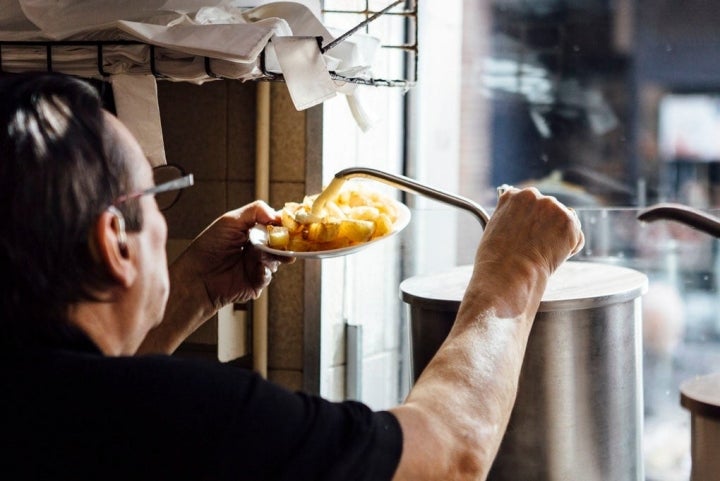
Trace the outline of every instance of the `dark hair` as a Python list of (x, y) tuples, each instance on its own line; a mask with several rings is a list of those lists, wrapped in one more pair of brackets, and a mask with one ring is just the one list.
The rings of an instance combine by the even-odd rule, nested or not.
[[(114, 282), (93, 254), (90, 240), (92, 230), (99, 216), (117, 197), (131, 189), (128, 165), (109, 130), (97, 90), (86, 82), (69, 76), (50, 73), (31, 73), (0, 77), (0, 271), (7, 281), (0, 291), (0, 337), (4, 344), (61, 343), (73, 330), (68, 323), (68, 306), (82, 300), (97, 300), (96, 293)], [(137, 206), (123, 206), (129, 228), (140, 229)]]

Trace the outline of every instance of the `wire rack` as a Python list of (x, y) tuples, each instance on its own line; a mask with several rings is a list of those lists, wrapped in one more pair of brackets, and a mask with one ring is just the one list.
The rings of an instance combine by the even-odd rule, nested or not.
[[(336, 80), (365, 85), (409, 88), (417, 82), (418, 42), (418, 17), (417, 0), (395, 0), (388, 5), (377, 7), (378, 1), (364, 0), (353, 2), (335, 2), (343, 6), (351, 4), (358, 8), (335, 8), (332, 1), (324, 1), (325, 7), (322, 11), (326, 22), (338, 22), (345, 32), (330, 42), (318, 36), (319, 47), (322, 53), (327, 53), (359, 31), (380, 38), (380, 49), (371, 76), (346, 76), (331, 70), (330, 76)], [(9, 73), (29, 69), (61, 72), (89, 77), (104, 78), (119, 72), (110, 70), (111, 57), (124, 49), (134, 49), (135, 62), (142, 58), (130, 73), (150, 73), (159, 79), (184, 80), (163, 70), (161, 59), (166, 53), (172, 55), (172, 49), (129, 39), (119, 40), (3, 40), (0, 31), (0, 73)], [(252, 80), (267, 80), (284, 81), (283, 74), (268, 70), (266, 66), (266, 54), (263, 50), (256, 63), (260, 73), (252, 74)], [(195, 58), (193, 62), (202, 62), (203, 80), (233, 78), (214, 69), (213, 64), (215, 60), (209, 57)], [(76, 59), (79, 52), (85, 52), (84, 60), (69, 69), (63, 59), (70, 49)], [(29, 61), (23, 69), (13, 65), (11, 59), (26, 57)]]

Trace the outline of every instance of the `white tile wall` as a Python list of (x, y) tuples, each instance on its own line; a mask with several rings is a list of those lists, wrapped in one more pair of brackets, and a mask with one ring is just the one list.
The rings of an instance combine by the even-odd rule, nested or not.
[(363, 393), (362, 400), (372, 408), (378, 410), (387, 408), (396, 405), (398, 401), (399, 370), (397, 369), (399, 352), (396, 350), (388, 350), (377, 354), (366, 357), (363, 363), (363, 373), (362, 377)]
[[(380, 410), (397, 404), (399, 393), (398, 370), (399, 349), (400, 301), (398, 296), (399, 278), (399, 253), (397, 240), (379, 243), (365, 250), (347, 257), (323, 260), (322, 273), (321, 382), (320, 391), (323, 396), (333, 398), (341, 394), (347, 399), (345, 345), (345, 323), (362, 326), (362, 373), (359, 399)], [(365, 166), (396, 173), (400, 171), (402, 149), (401, 110), (402, 92), (397, 89), (366, 88), (362, 96), (365, 107), (378, 121), (370, 131), (362, 132), (355, 122), (343, 96), (324, 102), (324, 141), (323, 154), (324, 184), (328, 183), (337, 171), (353, 166)], [(398, 191), (378, 182), (370, 181), (372, 188), (396, 197)]]

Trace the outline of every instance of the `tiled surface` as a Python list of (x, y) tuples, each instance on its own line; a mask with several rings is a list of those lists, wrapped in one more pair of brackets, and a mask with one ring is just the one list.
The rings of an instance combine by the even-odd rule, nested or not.
[(290, 390), (297, 391), (302, 389), (302, 383), (303, 373), (298, 370), (278, 370), (272, 369), (268, 371), (268, 379), (271, 381), (281, 385)]
[[(400, 281), (398, 273), (397, 238), (392, 238), (385, 241), (357, 254), (349, 264), (349, 269), (351, 278), (350, 283), (357, 288), (351, 317), (364, 325), (365, 341), (364, 350), (365, 356), (399, 349), (399, 327), (400, 309), (398, 295)], [(377, 279), (376, 283), (369, 283), (368, 279)]]
[[(178, 203), (166, 213), (169, 234), (168, 251), (172, 259), (213, 220), (227, 210), (244, 205), (255, 199), (256, 84), (227, 81), (207, 83), (201, 86), (187, 84), (161, 83), (159, 89), (160, 108), (163, 120), (163, 132), (168, 160), (177, 163), (195, 175), (195, 185), (184, 191)], [(288, 387), (299, 388), (303, 385), (304, 299), (305, 273), (302, 262), (281, 268), (269, 290), (270, 294), (268, 329), (268, 377)], [(305, 114), (294, 109), (284, 86), (272, 89), (272, 101), (271, 186), (271, 206), (280, 207), (287, 201), (301, 199), (305, 192)], [(217, 318), (214, 318), (192, 335), (188, 342), (217, 344)]]
[[(343, 321), (361, 327), (362, 349), (360, 400), (377, 409), (383, 409), (397, 404), (399, 396), (399, 338), (401, 311), (398, 293), (398, 275), (399, 251), (395, 242), (387, 241), (343, 259), (339, 267), (328, 262), (323, 262), (323, 320), (321, 393), (328, 396), (338, 392), (338, 380), (333, 374), (341, 365), (346, 370), (355, 366), (337, 364), (346, 360), (338, 354), (345, 344), (344, 337), (336, 334), (344, 331)], [(377, 122), (371, 130), (362, 133), (357, 127), (342, 96), (325, 102), (323, 117), (323, 171), (325, 183), (339, 170), (357, 165), (370, 167), (391, 172), (399, 172), (401, 167), (402, 135), (390, 127), (400, 123), (402, 111), (398, 108), (400, 93), (391, 89), (363, 89), (364, 105)], [(374, 187), (391, 195), (397, 195), (397, 189), (386, 190), (384, 184), (378, 183)], [(342, 299), (342, 306), (333, 305), (335, 299)], [(342, 276), (343, 282), (337, 282), (338, 276)]]
[(270, 200), (271, 204), (274, 208), (279, 209), (287, 202), (298, 202), (303, 200), (305, 193), (305, 184), (302, 182), (279, 182), (275, 181), (271, 182), (270, 193)]
[(219, 181), (208, 181), (196, 180), (195, 184), (183, 191), (177, 203), (164, 213), (168, 224), (168, 238), (194, 239), (211, 221), (226, 211), (226, 183)]
[[(244, 205), (255, 199), (256, 99), (258, 84), (227, 81), (200, 85), (161, 83), (159, 90), (164, 136), (169, 161), (178, 163), (195, 176), (196, 184), (184, 192), (178, 204), (166, 213), (169, 229), (168, 253), (172, 258), (209, 223), (228, 209)], [(342, 400), (345, 396), (345, 325), (342, 296), (344, 277), (344, 260), (337, 261), (333, 276), (328, 272), (329, 288), (319, 286), (320, 264), (315, 260), (309, 270), (306, 261), (298, 260), (295, 264), (282, 266), (269, 289), (268, 350), (268, 378), (293, 390), (319, 385), (320, 381), (308, 381), (307, 377), (320, 378), (328, 386), (325, 394), (333, 400)], [(281, 208), (285, 202), (301, 200), (306, 193), (320, 192), (321, 186), (323, 111), (321, 106), (301, 112), (295, 110), (284, 83), (271, 83), (270, 199), (266, 199), (274, 208)], [(218, 319), (214, 318), (192, 335), (188, 341), (195, 343), (217, 343)], [(326, 296), (323, 303), (331, 306), (332, 314), (323, 312), (323, 327), (319, 322), (321, 293)], [(326, 357), (324, 370), (319, 369), (320, 354)], [(383, 307), (370, 309), (369, 315)]]
[(253, 182), (241, 181), (230, 181), (227, 185), (227, 194), (228, 202), (227, 209), (234, 209), (245, 205), (255, 200), (256, 199), (255, 192), (255, 187)]
[(269, 290), (268, 323), (268, 369), (292, 369), (301, 370), (303, 366), (303, 350), (304, 334), (303, 311), (304, 307), (303, 298), (303, 261), (299, 261), (293, 264), (281, 266), (272, 283)]
[(397, 404), (398, 400), (398, 364), (397, 351), (389, 351), (384, 353), (364, 358), (363, 364), (362, 388), (363, 392), (362, 400), (372, 408), (377, 409), (386, 409)]
[[(304, 261), (298, 260), (294, 264), (281, 266), (269, 290), (268, 360), (268, 369), (303, 369), (304, 337)], [(305, 191), (304, 182), (279, 182), (272, 177), (270, 189), (270, 205), (275, 208), (282, 208), (285, 202), (301, 200)]]
[(254, 181), (255, 164), (256, 130), (256, 99), (257, 83), (251, 82), (230, 81), (226, 83), (228, 87), (227, 128), (227, 151), (228, 167), (227, 171), (229, 180)]
[(345, 370), (345, 365), (337, 366), (323, 370), (322, 377), (323, 375), (322, 383), (329, 388), (323, 393), (323, 397), (332, 401), (341, 401), (346, 399)]
[(218, 325), (217, 316), (213, 316), (213, 318), (209, 319), (206, 323), (201, 326), (192, 334), (188, 337), (187, 342), (212, 345), (217, 345), (218, 339)]
[(271, 143), (270, 147), (271, 163), (270, 176), (275, 181), (305, 182), (306, 131), (305, 113), (295, 110), (285, 84), (271, 84)]
[(227, 84), (223, 82), (209, 82), (202, 85), (161, 81), (158, 85), (158, 93), (166, 155), (169, 163), (178, 163), (187, 169), (192, 170), (198, 180), (225, 180), (227, 167)]
[(321, 326), (322, 342), (321, 367), (329, 369), (342, 365), (346, 362), (345, 335), (345, 297), (343, 293), (345, 289), (345, 258), (339, 257), (324, 260), (322, 264), (322, 285), (321, 292), (324, 294), (322, 298), (322, 317), (323, 321)]

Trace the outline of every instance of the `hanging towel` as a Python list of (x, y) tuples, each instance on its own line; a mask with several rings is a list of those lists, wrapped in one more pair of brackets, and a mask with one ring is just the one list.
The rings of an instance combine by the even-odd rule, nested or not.
[(152, 166), (167, 164), (165, 153), (158, 100), (156, 79), (151, 75), (121, 75), (111, 76), (111, 83), (117, 116), (136, 138)]
[(281, 67), (288, 90), (295, 106), (299, 111), (318, 104), (336, 95), (337, 91), (335, 84), (330, 76), (326, 64), (315, 37), (294, 37), (273, 37), (272, 42), (277, 60)]

